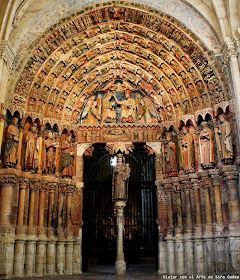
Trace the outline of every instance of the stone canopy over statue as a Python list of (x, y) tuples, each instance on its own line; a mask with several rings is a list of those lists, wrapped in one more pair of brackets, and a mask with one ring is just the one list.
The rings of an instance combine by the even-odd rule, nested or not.
[(82, 112), (80, 120), (82, 124), (90, 124), (113, 123), (155, 123), (159, 122), (159, 118), (157, 112), (149, 98), (145, 97), (141, 93), (123, 85), (121, 81), (118, 81), (101, 91), (96, 92), (92, 94)]

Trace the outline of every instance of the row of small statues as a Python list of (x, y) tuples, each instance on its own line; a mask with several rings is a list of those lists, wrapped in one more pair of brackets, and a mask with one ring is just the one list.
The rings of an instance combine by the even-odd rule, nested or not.
[[(216, 143), (222, 163), (229, 164), (233, 162), (234, 153), (233, 149), (232, 136), (232, 131), (230, 123), (226, 119), (224, 115), (220, 115), (219, 120), (216, 126), (215, 131), (215, 138), (213, 132), (206, 121), (201, 123), (202, 127), (199, 136), (199, 143), (200, 165), (202, 169), (213, 168), (216, 164), (216, 148), (215, 143)], [(164, 163), (163, 166), (163, 172), (171, 176), (177, 175), (179, 169), (188, 173), (194, 172), (196, 168), (196, 157), (197, 157), (195, 141), (196, 141), (193, 133), (191, 133), (187, 126), (183, 126), (181, 132), (177, 141), (173, 141), (172, 132), (165, 132), (165, 138), (164, 143), (162, 146), (162, 151)], [(177, 149), (177, 144), (180, 151), (180, 156), (178, 156)], [(177, 167), (179, 163), (180, 168)]]
[[(43, 153), (39, 152), (40, 148), (40, 140), (38, 136), (38, 125), (34, 122), (30, 127), (26, 134), (23, 141), (23, 162), (22, 166), (25, 171), (30, 171), (34, 173), (42, 169), (45, 174), (51, 175), (56, 173), (60, 171), (61, 177), (69, 177), (71, 178), (74, 174), (73, 166), (74, 158), (74, 141), (71, 134), (66, 133), (62, 135), (61, 139), (56, 138), (51, 130), (46, 131), (45, 136), (43, 140), (43, 145), (42, 152)], [(18, 117), (13, 117), (10, 124), (8, 126), (6, 132), (6, 137), (3, 156), (4, 158), (4, 167), (9, 168), (15, 168), (17, 164), (19, 155), (18, 151), (20, 144), (20, 138), (18, 126)], [(58, 160), (57, 147), (59, 147), (60, 151), (59, 159)], [(57, 161), (60, 160), (59, 168), (57, 171)]]

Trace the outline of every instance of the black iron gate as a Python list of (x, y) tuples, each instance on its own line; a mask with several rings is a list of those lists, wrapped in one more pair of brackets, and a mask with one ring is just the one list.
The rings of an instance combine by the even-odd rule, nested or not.
[[(84, 182), (85, 186), (84, 190), (83, 219), (84, 223), (83, 230), (83, 269), (88, 264), (113, 264), (116, 259), (116, 250), (117, 228), (116, 212), (112, 198), (112, 172), (113, 168), (110, 163), (111, 157), (105, 149), (103, 145), (98, 144), (95, 147), (92, 158), (84, 158)], [(129, 183), (129, 190), (128, 201), (125, 210), (124, 233), (124, 248), (125, 258), (127, 263), (156, 263), (157, 246), (156, 208), (155, 189), (154, 156), (149, 156), (147, 152), (142, 144), (136, 144), (132, 153), (126, 157), (126, 162), (130, 162), (131, 172)]]

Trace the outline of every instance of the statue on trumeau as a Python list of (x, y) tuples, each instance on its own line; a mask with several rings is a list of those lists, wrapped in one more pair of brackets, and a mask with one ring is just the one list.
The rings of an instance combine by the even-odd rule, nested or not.
[(189, 131), (188, 127), (187, 126), (183, 126), (182, 129), (182, 133), (180, 143), (182, 159), (182, 165), (183, 169), (186, 173), (190, 173), (195, 171), (195, 155), (194, 140), (193, 136)]
[(232, 130), (230, 124), (226, 119), (224, 115), (223, 114), (219, 116), (219, 120), (216, 129), (216, 139), (222, 162), (227, 163), (231, 163), (233, 159), (233, 154), (232, 135)]
[(169, 176), (173, 176), (177, 175), (178, 169), (177, 164), (176, 145), (173, 141), (172, 138), (172, 133), (170, 132), (166, 132), (166, 141), (164, 141), (164, 150), (165, 168), (166, 172)]
[(14, 168), (16, 164), (17, 160), (17, 153), (19, 141), (19, 134), (18, 123), (18, 119), (17, 117), (13, 117), (11, 121), (11, 122), (7, 128), (6, 135), (6, 139), (4, 153), (4, 166), (10, 168)]
[(202, 123), (202, 129), (199, 136), (200, 146), (200, 158), (201, 166), (204, 168), (210, 168), (214, 166), (216, 164), (215, 153), (214, 141), (213, 134), (212, 130), (209, 128), (206, 121), (205, 121), (203, 122)]
[(128, 182), (130, 175), (131, 170), (128, 163), (127, 164), (123, 163), (123, 155), (121, 154), (117, 154), (117, 165), (114, 167), (113, 172), (112, 186), (113, 192), (113, 201), (127, 201), (128, 195)]
[(27, 170), (36, 171), (36, 170), (38, 166), (38, 159), (39, 153), (38, 155), (39, 150), (38, 131), (38, 127), (36, 123), (33, 123), (31, 126), (29, 131), (27, 132), (25, 142), (26, 146), (25, 153), (25, 159), (24, 166), (25, 170)]

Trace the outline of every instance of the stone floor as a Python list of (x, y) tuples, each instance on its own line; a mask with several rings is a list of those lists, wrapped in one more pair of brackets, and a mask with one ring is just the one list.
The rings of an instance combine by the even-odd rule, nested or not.
[(116, 275), (115, 273), (115, 269), (113, 265), (107, 265), (89, 266), (88, 270), (89, 271), (82, 274), (83, 275), (60, 276), (49, 276), (41, 278), (37, 277), (38, 278), (23, 278), (21, 279), (28, 280), (35, 280), (39, 279), (50, 280), (70, 280), (74, 279), (85, 280), (119, 280), (140, 279), (153, 280), (160, 279), (164, 279), (156, 274), (158, 273), (154, 270), (154, 265), (148, 265), (142, 264), (140, 265), (128, 265), (126, 275), (120, 276)]

